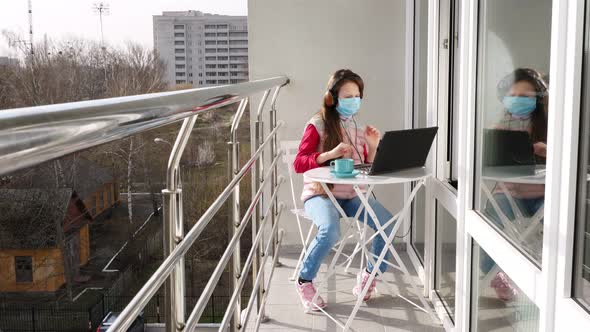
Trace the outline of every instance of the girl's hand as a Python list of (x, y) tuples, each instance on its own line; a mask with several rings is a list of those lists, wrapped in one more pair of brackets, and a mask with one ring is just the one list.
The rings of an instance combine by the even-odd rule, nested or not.
[(365, 130), (365, 138), (367, 142), (369, 150), (374, 150), (377, 148), (380, 138), (381, 134), (379, 130), (376, 128), (372, 126), (367, 126)]
[(538, 143), (533, 144), (534, 152), (534, 154), (542, 157), (546, 158), (547, 152), (547, 147), (546, 143), (540, 142), (536, 142)]
[(330, 159), (335, 159), (341, 157), (350, 158), (352, 155), (352, 149), (353, 149), (351, 145), (344, 143), (340, 143), (340, 144), (330, 151), (331, 157)]

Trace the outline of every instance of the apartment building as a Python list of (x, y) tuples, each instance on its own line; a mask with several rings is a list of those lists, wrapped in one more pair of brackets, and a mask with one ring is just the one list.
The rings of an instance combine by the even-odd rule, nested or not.
[(153, 15), (154, 46), (166, 64), (166, 80), (172, 85), (190, 84), (196, 87), (239, 83), (248, 81), (248, 43), (247, 16), (232, 16), (211, 14), (193, 10), (187, 11), (166, 11), (159, 15)]

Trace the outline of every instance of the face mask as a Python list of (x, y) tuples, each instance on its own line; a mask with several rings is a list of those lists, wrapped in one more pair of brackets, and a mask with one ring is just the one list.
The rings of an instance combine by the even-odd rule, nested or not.
[(359, 97), (353, 97), (351, 98), (338, 98), (338, 104), (336, 108), (340, 115), (344, 117), (348, 118), (352, 116), (357, 113), (360, 107), (361, 102), (361, 98)]
[(508, 112), (515, 116), (521, 117), (525, 117), (531, 114), (535, 110), (536, 106), (536, 97), (525, 97), (507, 96), (503, 98), (503, 103), (506, 108)]

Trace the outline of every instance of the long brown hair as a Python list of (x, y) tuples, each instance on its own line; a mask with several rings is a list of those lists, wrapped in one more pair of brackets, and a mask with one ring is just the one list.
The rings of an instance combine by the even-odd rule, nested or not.
[(358, 86), (361, 98), (363, 97), (364, 83), (361, 77), (357, 74), (348, 69), (341, 69), (332, 74), (328, 82), (327, 91), (324, 96), (322, 109), (321, 109), (320, 113), (324, 122), (325, 129), (324, 134), (324, 142), (322, 147), (323, 151), (330, 151), (343, 141), (342, 133), (340, 125), (340, 117), (336, 108), (338, 100), (338, 96), (340, 89), (345, 83), (350, 82), (354, 83)]
[(512, 86), (516, 83), (523, 81), (530, 83), (534, 88), (536, 92), (536, 105), (535, 109), (531, 115), (531, 138), (533, 142), (547, 142), (547, 117), (548, 95), (548, 85), (542, 74), (536, 70), (528, 68), (518, 68), (512, 73), (503, 78), (498, 84), (497, 89), (498, 98), (502, 99), (509, 91)]

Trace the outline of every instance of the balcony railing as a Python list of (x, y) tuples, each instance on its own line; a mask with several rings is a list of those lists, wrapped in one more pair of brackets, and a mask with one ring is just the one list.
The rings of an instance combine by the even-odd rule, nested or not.
[[(233, 85), (59, 104), (0, 111), (0, 175), (6, 174), (106, 143), (118, 140), (181, 120), (182, 125), (170, 154), (166, 175), (166, 187), (162, 192), (164, 200), (164, 261), (126, 307), (108, 331), (126, 331), (161, 286), (166, 282), (167, 331), (190, 331), (194, 330), (220, 277), (232, 258), (232, 296), (219, 329), (245, 330), (248, 321), (255, 321), (256, 327), (261, 323), (275, 264), (270, 265), (269, 279), (265, 280), (264, 268), (270, 255), (276, 264), (283, 233), (278, 226), (283, 205), (278, 203), (277, 192), (284, 179), (277, 177), (277, 163), (283, 153), (277, 149), (277, 134), (283, 124), (276, 119), (276, 101), (282, 86), (289, 84), (286, 76), (266, 79)], [(183, 227), (183, 207), (180, 162), (199, 113), (240, 102), (231, 124), (229, 148), (229, 170), (232, 177), (230, 182), (189, 231), (185, 234)], [(228, 245), (192, 312), (185, 321), (185, 285), (184, 256), (199, 237), (204, 229), (228, 199), (231, 199), (231, 212), (232, 234)], [(250, 108), (254, 122), (250, 157), (243, 167), (239, 168), (238, 126), (251, 96), (260, 92), (264, 92), (255, 113)], [(240, 208), (240, 183), (249, 171), (251, 176), (252, 200), (242, 217)], [(253, 244), (245, 261), (242, 265), (238, 243), (248, 224), (252, 226)], [(250, 270), (253, 287), (243, 317), (239, 299)], [(267, 124), (263, 117), (265, 106), (270, 96), (271, 101)], [(264, 244), (263, 233), (265, 225), (271, 229), (268, 241)], [(251, 312), (256, 305), (256, 320), (250, 320)], [(270, 154), (268, 166), (264, 162), (264, 153)], [(270, 131), (265, 137), (264, 126)]]

